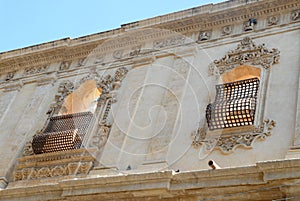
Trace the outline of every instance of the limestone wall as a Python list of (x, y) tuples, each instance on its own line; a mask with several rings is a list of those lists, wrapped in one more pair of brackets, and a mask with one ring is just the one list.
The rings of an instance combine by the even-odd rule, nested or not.
[[(100, 174), (108, 174), (107, 169), (122, 171), (130, 170), (134, 172), (165, 169), (182, 170), (199, 170), (208, 169), (207, 160), (215, 160), (222, 167), (230, 167), (252, 165), (260, 161), (283, 159), (292, 145), (299, 145), (296, 133), (299, 126), (299, 91), (300, 41), (299, 18), (293, 14), (299, 6), (296, 1), (276, 2), (284, 14), (280, 14), (274, 9), (272, 15), (257, 14), (257, 23), (252, 30), (246, 31), (248, 19), (240, 19), (232, 24), (224, 23), (199, 30), (189, 29), (173, 31), (163, 29), (171, 25), (162, 23), (160, 29), (151, 27), (128, 31), (115, 37), (79, 43), (77, 39), (70, 42), (64, 41), (56, 47), (37, 50), (24, 54), (15, 55), (9, 58), (10, 54), (2, 57), (3, 66), (19, 62), (22, 68), (8, 72), (7, 68), (2, 68), (0, 80), (0, 149), (2, 156), (0, 160), (0, 175), (3, 183), (13, 180), (13, 172), (18, 158), (22, 157), (24, 146), (39, 131), (43, 128), (49, 115), (49, 111), (60, 97), (65, 97), (62, 93), (70, 93), (87, 80), (96, 80), (99, 88), (106, 89), (103, 93), (108, 101), (99, 103), (96, 112), (97, 120), (86, 140), (86, 148), (96, 148), (94, 171)], [(216, 84), (220, 83), (220, 72), (215, 72), (214, 60), (220, 61), (229, 66), (226, 72), (240, 65), (247, 64), (261, 69), (261, 87), (255, 123), (251, 131), (246, 131), (241, 128), (230, 131), (219, 131), (217, 137), (206, 129), (205, 107), (214, 101)], [(238, 55), (254, 52), (260, 49), (261, 57), (241, 59), (235, 63), (226, 57), (232, 50)], [(67, 81), (72, 84), (71, 89), (63, 89), (67, 91), (57, 92), (62, 83)], [(250, 39), (250, 45), (254, 43), (256, 49), (245, 49)], [(232, 15), (240, 15), (237, 7)], [(41, 58), (41, 61), (33, 61), (34, 58)], [(291, 7), (283, 7), (287, 3)], [(196, 21), (198, 17), (190, 17)], [(31, 61), (34, 65), (28, 67)], [(241, 134), (247, 138), (240, 138)], [(188, 22), (185, 27), (191, 26)]]

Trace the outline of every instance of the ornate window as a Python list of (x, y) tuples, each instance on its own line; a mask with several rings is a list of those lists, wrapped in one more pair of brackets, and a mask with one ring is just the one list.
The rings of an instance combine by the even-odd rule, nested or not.
[(48, 112), (49, 117), (43, 129), (34, 135), (32, 141), (27, 142), (23, 152), (23, 156), (19, 159), (14, 174), (14, 181), (37, 179), (49, 177), (66, 176), (81, 174), (87, 174), (93, 166), (95, 159), (101, 151), (107, 140), (113, 120), (110, 116), (110, 110), (112, 106), (117, 100), (117, 92), (122, 82), (128, 71), (126, 68), (118, 68), (113, 75), (108, 75), (101, 77), (95, 72), (83, 78), (78, 82), (74, 83), (68, 80), (60, 83), (58, 89), (55, 99)]
[(82, 143), (85, 136), (89, 129), (89, 126), (93, 124), (94, 120), (94, 116), (93, 113), (95, 112), (97, 105), (97, 101), (101, 93), (101, 88), (97, 89), (95, 80), (87, 80), (76, 89), (75, 91), (65, 97), (62, 105), (58, 111), (58, 115), (53, 114), (48, 121), (46, 126), (39, 135), (36, 135), (33, 137), (32, 146), (34, 153), (37, 154), (53, 152), (77, 149), (81, 148)]
[(207, 123), (192, 133), (193, 140), (192, 145), (196, 148), (203, 144), (206, 151), (210, 151), (218, 149), (225, 153), (230, 153), (240, 146), (247, 148), (251, 148), (253, 143), (256, 139), (264, 139), (271, 134), (271, 130), (276, 125), (275, 121), (266, 118), (264, 112), (270, 72), (271, 67), (279, 62), (279, 51), (274, 48), (271, 50), (267, 49), (264, 44), (260, 45), (256, 45), (248, 36), (239, 43), (237, 48), (228, 52), (224, 57), (219, 60), (215, 60), (209, 67), (209, 72), (211, 76), (215, 76), (221, 78), (222, 83), (216, 86), (216, 93), (214, 102), (208, 105), (206, 112)]

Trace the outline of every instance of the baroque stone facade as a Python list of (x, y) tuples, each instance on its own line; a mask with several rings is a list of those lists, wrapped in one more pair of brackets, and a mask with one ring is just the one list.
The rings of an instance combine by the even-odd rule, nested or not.
[[(118, 29), (74, 39), (63, 39), (21, 49), (0, 53), (0, 139), (0, 200), (199, 200), (268, 200), (299, 199), (300, 146), (299, 121), (300, 96), (299, 67), (300, 3), (296, 0), (235, 0), (216, 4), (210, 4), (182, 11), (123, 25)], [(220, 169), (211, 169), (208, 160), (219, 165)], [(210, 128), (209, 123), (214, 118), (219, 125)], [(250, 84), (250, 79), (255, 79), (257, 88)], [(221, 100), (212, 107), (214, 100)], [(83, 116), (88, 114), (90, 118), (86, 120)]]

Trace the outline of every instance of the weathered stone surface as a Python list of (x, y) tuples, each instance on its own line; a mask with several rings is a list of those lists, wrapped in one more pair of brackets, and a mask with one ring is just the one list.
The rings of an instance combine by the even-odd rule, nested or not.
[[(300, 4), (298, 0), (272, 0), (258, 1), (235, 0), (216, 4), (210, 4), (183, 11), (123, 25), (119, 29), (74, 39), (64, 39), (0, 54), (0, 189), (0, 200), (174, 200), (275, 200), (300, 196), (299, 134), (300, 120), (300, 89), (299, 84), (300, 20), (299, 16)], [(206, 124), (206, 106), (216, 98), (216, 84), (223, 84), (225, 75), (245, 66), (259, 71), (260, 82), (253, 125), (209, 131)], [(33, 154), (31, 143), (34, 135), (44, 133), (50, 117), (81, 109), (93, 108), (93, 118), (79, 149), (43, 154)], [(207, 160), (215, 160), (222, 169), (210, 170)], [(250, 71), (244, 70), (238, 78), (245, 79), (252, 75)], [(88, 87), (81, 87), (89, 81)], [(86, 99), (94, 99), (85, 103)]]

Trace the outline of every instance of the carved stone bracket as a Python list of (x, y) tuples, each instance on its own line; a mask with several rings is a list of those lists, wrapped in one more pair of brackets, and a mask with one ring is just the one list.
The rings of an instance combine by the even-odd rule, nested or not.
[(222, 150), (220, 151), (227, 154), (232, 153), (237, 147), (252, 148), (253, 143), (256, 139), (265, 140), (268, 136), (272, 135), (271, 134), (272, 129), (276, 126), (276, 122), (268, 119), (262, 122), (264, 123), (254, 128), (253, 132), (240, 133), (236, 134), (220, 134), (220, 136), (219, 137), (215, 137), (209, 136), (209, 134), (206, 127), (200, 128), (199, 128), (191, 134), (193, 141), (192, 140), (192, 145), (194, 148), (198, 148), (202, 145), (204, 145), (206, 151), (212, 151), (216, 149)]
[(231, 70), (236, 67), (244, 64), (257, 65), (261, 65), (264, 69), (268, 69), (274, 64), (278, 64), (280, 56), (280, 51), (274, 48), (270, 50), (265, 47), (265, 44), (257, 45), (248, 37), (245, 37), (238, 45), (236, 49), (229, 51), (224, 57), (219, 60), (216, 60), (211, 63), (209, 67), (209, 75), (221, 75), (226, 72)]

